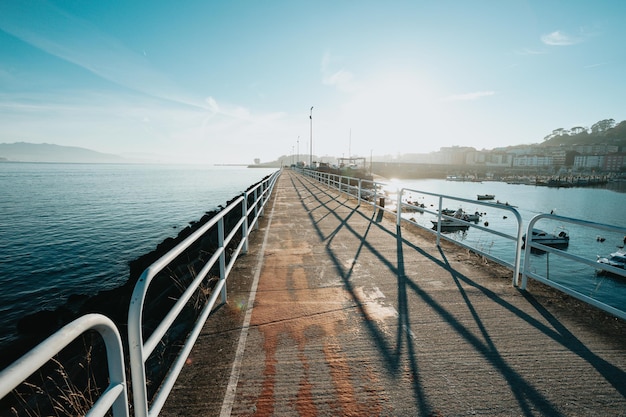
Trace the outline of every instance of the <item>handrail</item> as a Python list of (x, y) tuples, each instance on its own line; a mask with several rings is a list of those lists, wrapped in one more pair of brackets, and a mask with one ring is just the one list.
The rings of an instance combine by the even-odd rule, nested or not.
[[(397, 225), (401, 225), (401, 221), (406, 221), (423, 229), (436, 234), (437, 244), (439, 247), (441, 238), (463, 247), (474, 251), (482, 256), (500, 264), (512, 268), (513, 272), (512, 283), (513, 286), (518, 286), (518, 279), (520, 270), (521, 258), (521, 251), (523, 227), (523, 221), (521, 215), (517, 209), (511, 206), (503, 204), (497, 204), (486, 202), (473, 200), (441, 194), (407, 188), (401, 188), (398, 193), (397, 202)], [(515, 242), (516, 250), (514, 256), (514, 263), (511, 264), (504, 260), (491, 255), (479, 249), (447, 237), (441, 230), (441, 225), (443, 219), (452, 219), (457, 222)], [(517, 223), (516, 234), (512, 235), (501, 232), (492, 228), (488, 228), (474, 223), (443, 214), (443, 199), (467, 203), (507, 211), (514, 216)], [(433, 212), (425, 208), (424, 212), (437, 216), (437, 229), (434, 231), (408, 219), (402, 217), (402, 208), (411, 205), (404, 203), (403, 198), (405, 191), (413, 192), (438, 198), (438, 212)]]
[(536, 223), (542, 219), (547, 219), (557, 221), (561, 223), (568, 223), (604, 231), (626, 234), (626, 228), (598, 223), (584, 220), (549, 214), (538, 214), (533, 217), (528, 224), (526, 233), (525, 252), (524, 256), (525, 260), (522, 275), (521, 289), (525, 291), (528, 278), (529, 277), (561, 291), (616, 316), (626, 320), (626, 311), (621, 310), (579, 292), (574, 289), (558, 283), (543, 276), (531, 271), (529, 261), (532, 248), (540, 251), (566, 258), (572, 261), (585, 264), (609, 272), (626, 277), (626, 271), (601, 264), (573, 254), (571, 254), (559, 249), (540, 244), (532, 239), (532, 231)]
[(87, 416), (94, 417), (105, 416), (110, 409), (115, 417), (128, 417), (129, 415), (122, 343), (120, 335), (114, 323), (108, 318), (100, 314), (87, 314), (69, 323), (49, 337), (1, 372), (0, 373), (0, 398), (3, 398), (69, 344), (89, 329), (97, 331), (103, 339), (106, 349), (110, 384), (94, 404)]
[[(144, 270), (135, 286), (130, 302), (128, 324), (129, 348), (134, 411), (136, 417), (157, 416), (163, 406), (205, 322), (208, 318), (220, 294), (222, 303), (226, 302), (226, 280), (239, 253), (246, 253), (250, 228), (257, 225), (258, 218), (262, 215), (280, 172), (278, 171), (231, 203), (213, 218)], [(143, 340), (142, 321), (144, 303), (148, 288), (154, 277), (207, 232), (217, 226), (218, 248), (201, 269), (171, 309), (162, 320), (144, 344)], [(148, 400), (145, 364), (151, 354), (209, 272), (217, 263), (219, 267), (219, 279), (184, 344), (149, 406)], [(224, 217), (240, 205), (242, 206), (241, 216), (229, 233), (225, 236)], [(230, 263), (226, 265), (226, 248), (240, 230), (242, 239), (231, 255)], [(253, 202), (248, 209), (248, 198), (253, 197)]]

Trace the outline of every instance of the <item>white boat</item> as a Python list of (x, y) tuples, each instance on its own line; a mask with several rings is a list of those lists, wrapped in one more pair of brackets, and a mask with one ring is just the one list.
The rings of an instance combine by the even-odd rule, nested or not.
[(469, 221), (478, 222), (480, 219), (481, 215), (477, 210), (476, 212), (472, 214), (466, 213), (464, 211), (463, 219)]
[[(557, 234), (548, 233), (540, 229), (533, 229), (531, 239), (533, 242), (541, 244), (547, 246), (558, 248), (563, 248), (568, 246), (569, 242), (569, 236), (566, 231), (562, 231)], [(526, 241), (527, 236), (525, 234), (522, 238), (524, 245), (521, 247), (524, 248)]]
[[(443, 232), (457, 231), (464, 230), (468, 230), (470, 226), (467, 224), (458, 220), (450, 219), (442, 219), (441, 222), (440, 230)], [(438, 220), (431, 220), (433, 226), (433, 230), (437, 230), (438, 224)]]
[(466, 212), (460, 208), (456, 210), (448, 209), (441, 209), (442, 214), (455, 217), (455, 218), (470, 222), (479, 222), (481, 215), (478, 211), (472, 214)]
[[(609, 265), (621, 269), (625, 269), (626, 263), (626, 249), (619, 249), (619, 250), (610, 254), (609, 256), (603, 257), (598, 256), (597, 262), (602, 264)], [(602, 270), (602, 272), (611, 273), (610, 271), (606, 271)]]

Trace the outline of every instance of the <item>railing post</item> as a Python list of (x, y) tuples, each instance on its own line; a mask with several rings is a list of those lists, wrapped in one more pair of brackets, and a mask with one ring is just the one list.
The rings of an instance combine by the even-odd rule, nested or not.
[(360, 177), (358, 180), (358, 194), (357, 199), (359, 207), (361, 203), (361, 196), (362, 180)]
[(442, 214), (442, 198), (440, 195), (439, 199), (439, 203), (438, 205), (439, 207), (438, 212), (437, 233), (436, 245), (439, 247), (440, 245), (441, 232)]
[[(255, 203), (254, 208), (255, 218), (261, 217), (262, 216), (262, 212), (264, 205), (262, 205), (260, 214), (259, 211), (259, 207), (258, 200), (259, 202), (258, 190), (258, 186), (254, 191), (254, 199)], [(256, 224), (255, 228), (259, 229), (258, 228), (258, 222), (256, 222)]]
[(143, 308), (145, 293), (140, 282), (149, 281), (150, 277), (149, 269), (146, 269), (139, 278), (132, 295), (129, 307), (128, 320), (128, 336), (129, 354), (134, 412), (134, 417), (148, 417), (148, 408), (144, 351), (142, 324)]
[(396, 219), (398, 228), (400, 225), (401, 227), (401, 221), (402, 201), (402, 193), (404, 192), (404, 188), (403, 188), (397, 191), (397, 211), (396, 209), (397, 214)]
[(259, 214), (258, 212), (259, 218), (261, 215), (262, 217), (264, 213), (265, 199), (265, 184), (262, 184), (259, 191), (260, 193), (260, 197), (259, 195), (255, 195), (255, 201), (259, 198), (262, 202), (261, 208)]
[[(516, 217), (518, 225), (515, 256), (514, 262), (513, 283), (513, 287), (518, 287), (520, 284), (519, 280), (521, 259), (522, 236), (523, 230), (523, 226), (521, 217), (519, 213), (515, 212)], [(525, 283), (523, 288), (525, 290)]]
[[(226, 252), (224, 246), (224, 221), (222, 216), (218, 223), (218, 247), (222, 249), (222, 251), (219, 257), (219, 277), (220, 281), (224, 281), (226, 279), (225, 266), (225, 260)], [(227, 286), (223, 284), (221, 295), (221, 299), (222, 303), (226, 303), (227, 299)]]
[(242, 238), (243, 240), (242, 253), (246, 254), (248, 251), (248, 217), (247, 210), (248, 204), (247, 204), (249, 196), (248, 192), (244, 192), (244, 198), (242, 202), (242, 217), (245, 219), (242, 223)]

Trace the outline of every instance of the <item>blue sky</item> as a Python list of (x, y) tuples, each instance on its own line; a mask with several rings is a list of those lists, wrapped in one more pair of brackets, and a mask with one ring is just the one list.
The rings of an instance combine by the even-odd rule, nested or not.
[(252, 163), (254, 157), (266, 161), (294, 153), (309, 154), (312, 110), (313, 150), (316, 155), (343, 156), (433, 152), (444, 146), (470, 146), (483, 149), (542, 141), (553, 129), (589, 126), (605, 118), (626, 120), (626, 1), (429, 0), (395, 1), (223, 1), (2, 0), (0, 8), (0, 143), (21, 141), (85, 147), (103, 152), (148, 157), (159, 161), (205, 163)]

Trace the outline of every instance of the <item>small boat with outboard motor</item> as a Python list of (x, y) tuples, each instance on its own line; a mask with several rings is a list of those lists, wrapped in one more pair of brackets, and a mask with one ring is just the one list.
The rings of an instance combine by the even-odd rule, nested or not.
[[(563, 230), (556, 234), (549, 233), (540, 229), (533, 229), (532, 231), (531, 240), (536, 243), (551, 247), (558, 248), (566, 248), (569, 244), (569, 240), (570, 238), (567, 232)], [(527, 240), (526, 234), (524, 234), (522, 238), (524, 243), (522, 247), (523, 249)]]

